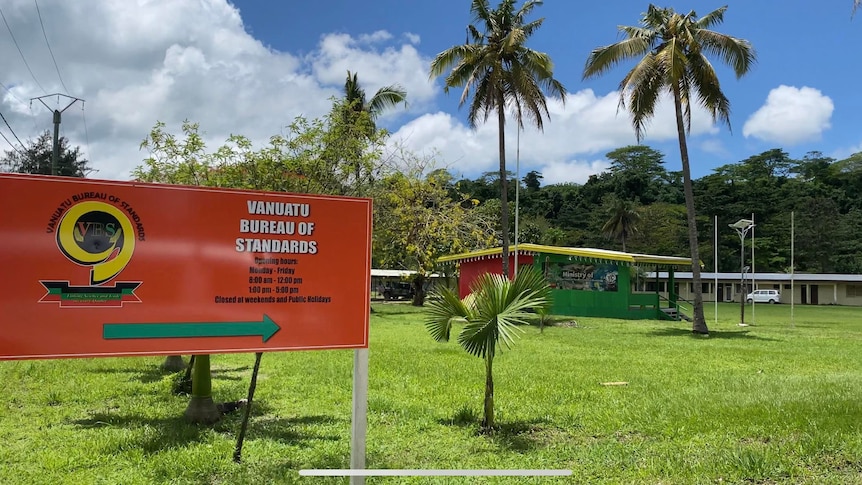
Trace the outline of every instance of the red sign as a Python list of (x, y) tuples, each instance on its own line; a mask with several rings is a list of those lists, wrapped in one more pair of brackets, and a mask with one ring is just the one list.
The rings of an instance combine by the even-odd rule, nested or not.
[(0, 347), (0, 359), (15, 359), (246, 352), (367, 347), (370, 295), (371, 199), (103, 181), (28, 175), (0, 174)]

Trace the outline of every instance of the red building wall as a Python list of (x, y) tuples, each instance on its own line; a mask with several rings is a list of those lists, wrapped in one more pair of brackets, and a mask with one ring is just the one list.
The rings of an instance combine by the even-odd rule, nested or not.
[[(460, 266), (459, 289), (459, 295), (462, 299), (470, 293), (470, 287), (479, 276), (486, 273), (498, 274), (502, 274), (502, 259), (500, 255), (472, 261), (461, 261)], [(533, 256), (527, 255), (518, 255), (518, 266), (533, 265)], [(510, 254), (509, 262), (510, 276), (515, 265), (514, 258), (514, 254)]]

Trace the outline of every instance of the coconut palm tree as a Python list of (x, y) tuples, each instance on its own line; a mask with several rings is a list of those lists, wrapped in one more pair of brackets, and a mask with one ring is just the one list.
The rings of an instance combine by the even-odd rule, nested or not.
[(526, 41), (543, 24), (544, 18), (528, 22), (524, 19), (535, 7), (542, 4), (541, 0), (526, 0), (519, 9), (515, 10), (515, 0), (502, 0), (497, 9), (491, 9), (488, 0), (472, 0), (471, 12), (478, 27), (472, 24), (468, 26), (468, 38), (465, 44), (452, 47), (438, 54), (430, 65), (430, 77), (435, 78), (451, 68), (445, 80), (445, 93), (451, 88), (464, 86), (460, 101), (461, 107), (473, 93), (468, 116), (469, 125), (475, 129), (479, 120), (486, 122), (492, 112), (497, 112), (498, 136), (502, 241), (502, 273), (509, 276), (509, 221), (504, 130), (506, 108), (512, 109), (519, 130), (523, 128), (523, 117), (531, 118), (537, 128), (542, 129), (544, 117), (550, 117), (546, 102), (545, 92), (558, 96), (564, 103), (566, 91), (562, 84), (553, 77), (553, 64), (549, 56), (526, 47)]
[(388, 109), (394, 108), (401, 103), (407, 105), (406, 100), (406, 91), (398, 84), (383, 87), (378, 90), (370, 100), (366, 100), (366, 94), (363, 88), (360, 87), (357, 74), (347, 71), (347, 78), (344, 87), (344, 95), (348, 112), (357, 113), (367, 113), (372, 123), (372, 131), (374, 128), (373, 124), (382, 113)]
[(714, 121), (721, 121), (729, 126), (730, 105), (722, 90), (717, 76), (706, 55), (713, 55), (731, 67), (738, 78), (747, 73), (755, 61), (755, 51), (748, 41), (716, 32), (709, 28), (723, 21), (726, 6), (715, 10), (698, 19), (694, 11), (684, 15), (669, 8), (659, 8), (650, 4), (639, 26), (622, 26), (618, 29), (627, 37), (617, 43), (594, 49), (588, 57), (583, 75), (584, 79), (604, 74), (623, 61), (634, 58), (639, 60), (620, 83), (620, 107), (626, 107), (626, 98), (638, 141), (643, 139), (646, 122), (652, 118), (661, 93), (669, 93), (674, 103), (682, 167), (693, 275), (694, 305), (693, 332), (707, 334), (708, 330), (704, 319), (701, 287), (697, 228), (689, 158), (686, 141), (686, 132), (690, 130), (691, 104), (697, 102), (710, 113)]
[(456, 291), (443, 285), (432, 291), (425, 326), (436, 341), (449, 341), (454, 322), (464, 324), (457, 338), (458, 343), (469, 353), (485, 360), (486, 377), (483, 427), (487, 430), (494, 428), (494, 396), (493, 363), (497, 348), (503, 344), (510, 348), (519, 324), (524, 324), (527, 320), (536, 316), (536, 312), (548, 311), (551, 302), (550, 289), (544, 277), (539, 271), (527, 268), (518, 271), (514, 279), (510, 280), (504, 275), (486, 273), (478, 278), (471, 286), (471, 293), (461, 301)]
[[(396, 107), (400, 102), (407, 106), (406, 97), (406, 91), (398, 84), (382, 87), (368, 100), (365, 91), (359, 84), (358, 75), (348, 70), (344, 88), (344, 101), (339, 108), (342, 112), (344, 127), (349, 131), (343, 135), (355, 139), (360, 136), (371, 140), (377, 130), (376, 120), (386, 110)], [(352, 151), (351, 155), (355, 181), (357, 188), (361, 185), (363, 167), (361, 150), (348, 150), (348, 154)]]
[(623, 253), (626, 251), (626, 241), (628, 237), (638, 233), (637, 223), (640, 221), (640, 215), (632, 201), (620, 199), (615, 199), (610, 207), (610, 219), (602, 226), (602, 233), (607, 237), (612, 239), (621, 241)]

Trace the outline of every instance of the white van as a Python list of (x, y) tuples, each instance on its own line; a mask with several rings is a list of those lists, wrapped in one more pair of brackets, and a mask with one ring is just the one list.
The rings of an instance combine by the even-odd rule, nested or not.
[(773, 304), (780, 303), (780, 294), (778, 290), (770, 289), (772, 290), (756, 290), (753, 292), (748, 294), (746, 298), (747, 302), (768, 303)]

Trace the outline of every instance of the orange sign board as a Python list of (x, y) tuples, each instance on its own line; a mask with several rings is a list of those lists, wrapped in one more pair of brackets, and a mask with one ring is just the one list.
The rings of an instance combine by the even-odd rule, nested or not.
[(28, 175), (0, 174), (0, 359), (16, 359), (247, 352), (367, 347), (370, 297), (371, 199), (104, 181)]

